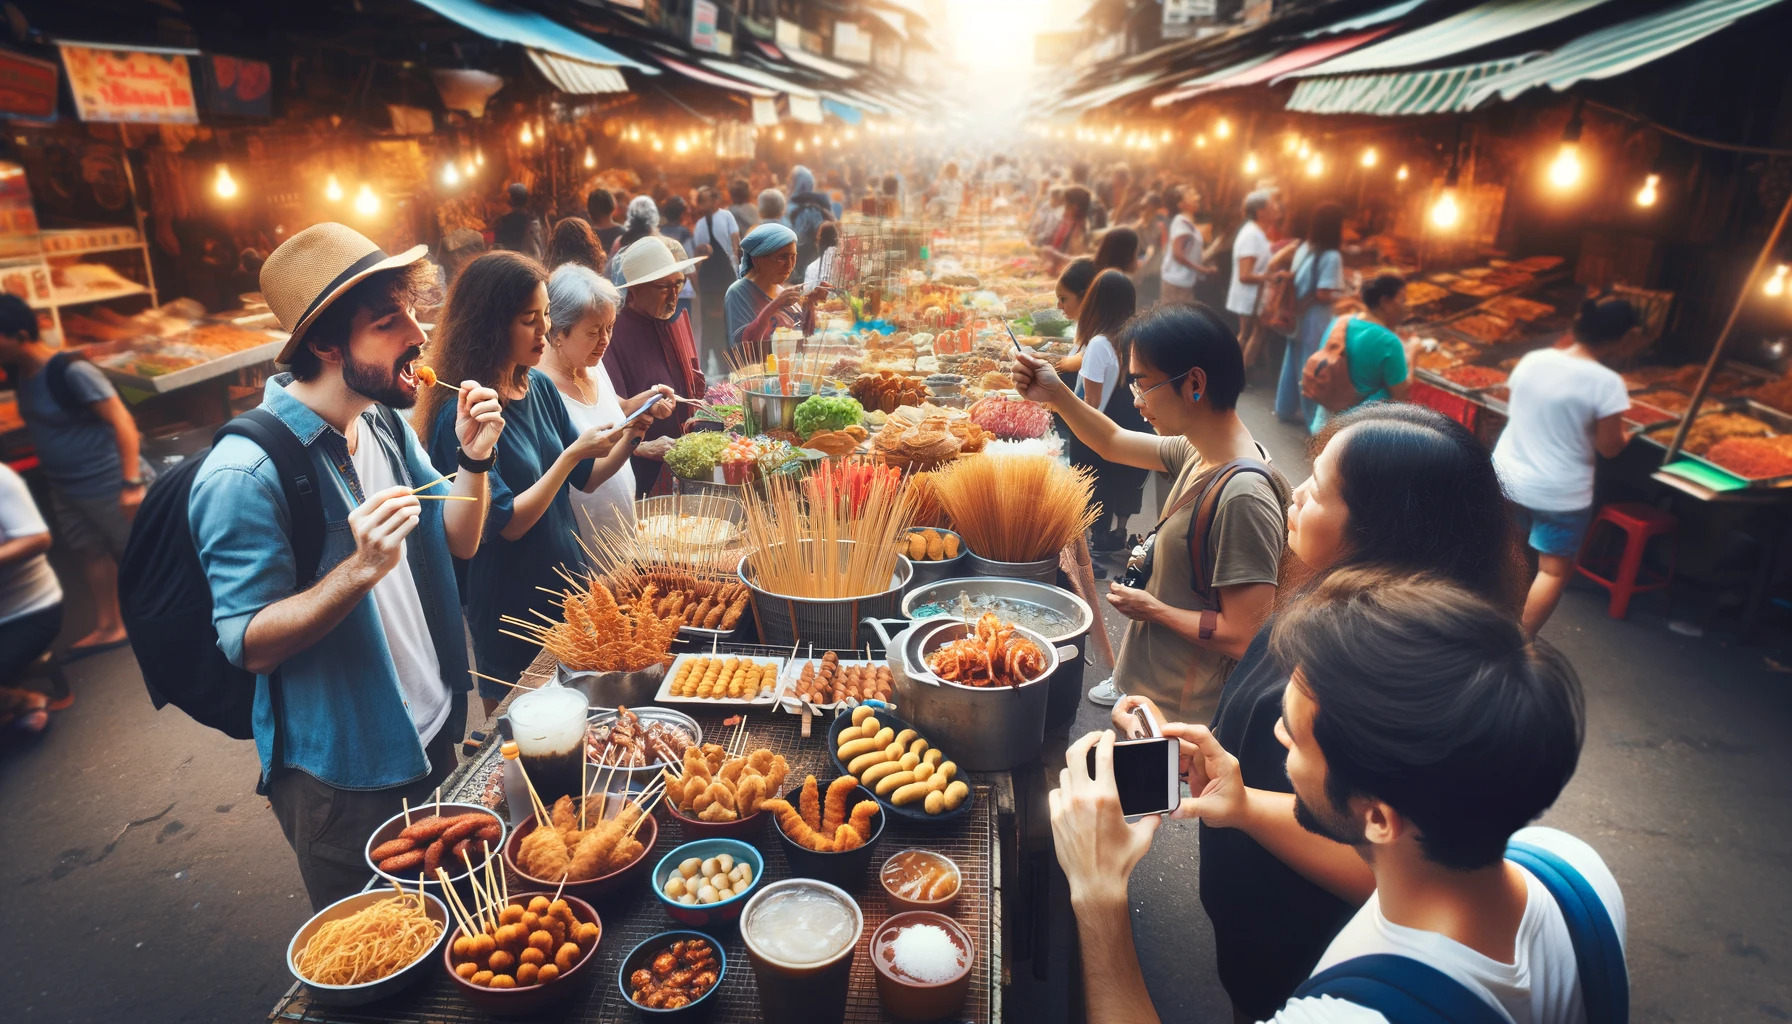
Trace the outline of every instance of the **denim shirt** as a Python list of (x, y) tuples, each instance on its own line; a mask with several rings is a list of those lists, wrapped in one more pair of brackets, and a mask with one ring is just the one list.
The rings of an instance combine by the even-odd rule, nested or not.
[[(282, 763), (341, 790), (373, 790), (394, 787), (426, 777), (430, 764), (404, 702), (375, 602), (364, 596), (328, 634), (281, 664)], [(260, 610), (299, 592), (285, 494), (271, 458), (246, 437), (228, 436), (213, 448), (192, 485), (188, 515), (200, 562), (210, 581), (219, 647), (231, 663), (242, 667), (247, 624)], [(285, 390), (290, 373), (269, 379), (262, 403), (307, 446), (321, 491), (326, 529), (318, 571), (319, 579), (353, 553), (355, 545), (347, 518), (365, 497), (349, 456), (346, 438)], [(446, 685), (453, 694), (471, 689), (458, 596), (442, 515), (444, 502), (424, 502), (417, 527), (407, 536), (406, 551)], [(401, 482), (414, 484), (436, 479), (429, 461), (409, 425), (400, 420), (402, 436), (395, 436), (371, 408), (360, 417), (358, 444), (379, 444)], [(274, 716), (267, 675), (256, 679), (254, 730), (264, 783), (271, 769)]]

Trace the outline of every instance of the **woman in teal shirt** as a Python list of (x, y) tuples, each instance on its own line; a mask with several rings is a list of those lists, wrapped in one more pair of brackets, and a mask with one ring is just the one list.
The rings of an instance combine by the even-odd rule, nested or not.
[[(1345, 341), (1346, 360), (1351, 380), (1359, 396), (1355, 405), (1384, 400), (1405, 400), (1410, 387), (1410, 373), (1406, 345), (1392, 330), (1406, 319), (1405, 282), (1399, 274), (1385, 273), (1370, 279), (1361, 286), (1360, 295), (1367, 312), (1347, 321)], [(1319, 406), (1312, 419), (1311, 432), (1317, 434), (1324, 428), (1331, 414)], [(1321, 337), (1321, 345), (1326, 343), (1337, 323), (1335, 319)]]

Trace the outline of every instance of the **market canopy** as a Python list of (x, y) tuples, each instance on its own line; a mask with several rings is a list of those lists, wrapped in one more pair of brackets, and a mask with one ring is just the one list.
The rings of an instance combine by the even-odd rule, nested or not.
[(1479, 83), (1519, 67), (1525, 58), (1520, 57), (1469, 65), (1424, 71), (1319, 78), (1300, 82), (1286, 104), (1286, 109), (1303, 113), (1324, 114), (1417, 115), (1462, 109), (1468, 95)]
[(1133, 74), (1118, 82), (1099, 87), (1061, 100), (1053, 106), (1055, 110), (1065, 112), (1080, 112), (1104, 105), (1162, 82), (1169, 76), (1156, 70)]
[(695, 67), (678, 60), (655, 53), (654, 59), (681, 75), (695, 81), (715, 87), (740, 93), (751, 97), (771, 99), (777, 95), (776, 91), (735, 78), (731, 78)]
[(419, 4), (487, 38), (521, 45), (529, 49), (611, 68), (627, 68), (651, 75), (660, 74), (659, 70), (626, 57), (586, 36), (533, 11), (491, 6), (478, 0), (414, 0)]
[(1507, 101), (1532, 88), (1546, 87), (1559, 92), (1582, 80), (1612, 78), (1667, 55), (1726, 28), (1739, 19), (1782, 2), (1778, 0), (1699, 0), (1621, 22), (1579, 37), (1548, 54), (1475, 84), (1463, 100), (1463, 109), (1475, 107), (1496, 96)]
[(1390, 25), (1348, 34), (1313, 43), (1262, 59), (1254, 59), (1238, 70), (1228, 69), (1185, 84), (1152, 100), (1153, 107), (1162, 107), (1213, 91), (1257, 85), (1296, 70), (1333, 57), (1370, 42), (1392, 31), (1394, 26)]
[(1605, 3), (1610, 0), (1491, 0), (1478, 6), (1367, 47), (1281, 76), (1296, 78), (1384, 70), (1434, 62), (1453, 55), (1478, 48), (1552, 24)]
[(1299, 38), (1308, 39), (1371, 27), (1402, 17), (1416, 9), (1428, 0), (1403, 0), (1403, 2), (1358, 16), (1323, 26), (1301, 34)]
[(530, 47), (527, 52), (531, 60), (544, 77), (560, 91), (572, 95), (588, 95), (608, 93), (627, 92), (628, 87), (620, 68), (562, 56)]
[(858, 71), (853, 68), (802, 50), (800, 48), (787, 46), (780, 49), (786, 60), (803, 68), (843, 80), (850, 80), (858, 77)]
[(904, 42), (909, 41), (909, 34), (903, 14), (888, 11), (875, 7), (867, 8), (869, 14), (882, 23)]
[(754, 68), (714, 58), (703, 58), (701, 63), (713, 70), (771, 90), (786, 97), (791, 119), (810, 124), (821, 124), (824, 119), (819, 93), (806, 87)]

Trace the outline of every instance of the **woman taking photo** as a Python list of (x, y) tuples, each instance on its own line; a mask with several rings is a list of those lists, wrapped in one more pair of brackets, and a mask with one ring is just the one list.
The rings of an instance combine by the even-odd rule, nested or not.
[[(1102, 270), (1084, 294), (1076, 329), (1077, 346), (1081, 357), (1075, 394), (1096, 411), (1105, 413), (1120, 429), (1143, 432), (1150, 429), (1131, 402), (1115, 396), (1125, 378), (1121, 368), (1130, 364), (1130, 350), (1122, 329), (1135, 312), (1135, 291), (1132, 281), (1118, 270)], [(1094, 500), (1101, 505), (1103, 515), (1094, 528), (1091, 549), (1104, 552), (1118, 551), (1123, 546), (1127, 520), (1139, 510), (1146, 470), (1103, 460), (1072, 433), (1068, 447), (1072, 464), (1091, 469), (1095, 476)]]
[(791, 277), (798, 258), (798, 242), (795, 230), (769, 220), (760, 224), (742, 238), (738, 280), (728, 288), (725, 298), (727, 328), (730, 348), (762, 342), (779, 326), (794, 326), (798, 321), (794, 309), (802, 304), (805, 319), (820, 293), (812, 293), (806, 301), (800, 287), (785, 284)]
[[(619, 399), (608, 373), (600, 362), (611, 342), (622, 297), (615, 287), (588, 267), (571, 264), (555, 270), (548, 281), (549, 325), (541, 368), (558, 391), (574, 429), (579, 432), (619, 423), (650, 400), (658, 405), (641, 418), (642, 431), (631, 430), (631, 438), (644, 433), (649, 417), (662, 420), (672, 414), (674, 403), (660, 400), (674, 395), (670, 386), (660, 385), (626, 399)], [(636, 483), (630, 460), (633, 445), (619, 444), (595, 463), (593, 474), (597, 486), (588, 491), (573, 491), (569, 494), (579, 534), (592, 546), (598, 528), (615, 529), (619, 520), (632, 523)]]
[[(520, 254), (497, 250), (469, 263), (452, 287), (428, 357), (442, 380), (476, 380), (495, 389), (504, 401), (505, 436), (488, 471), (490, 498), (485, 541), (468, 564), (461, 592), (480, 672), (505, 679), (516, 678), (539, 651), (536, 646), (500, 633), (500, 615), (519, 613), (543, 601), (538, 585), (559, 591), (565, 584), (553, 570), (582, 564), (567, 483), (589, 492), (600, 483), (593, 461), (608, 455), (621, 438), (596, 427), (581, 434), (574, 427), (548, 376), (533, 368), (542, 358), (548, 326), (547, 275), (538, 262)], [(421, 388), (412, 422), (438, 471), (446, 475), (457, 470), (456, 408), (449, 387)], [(507, 691), (497, 684), (481, 680), (480, 691), (488, 715)], [(646, 427), (645, 417), (633, 429), (632, 438)]]
[[(1147, 311), (1125, 324), (1119, 343), (1130, 350), (1128, 382), (1134, 407), (1157, 433), (1127, 430), (1073, 395), (1047, 363), (1019, 352), (1013, 378), (1022, 395), (1058, 412), (1079, 441), (1103, 461), (1171, 475), (1164, 516), (1128, 573), (1140, 586), (1110, 584), (1108, 601), (1130, 620), (1113, 677), (1090, 691), (1091, 701), (1111, 705), (1123, 692), (1148, 696), (1181, 721), (1203, 721), (1211, 715), (1226, 677), (1269, 613), (1274, 600), (1286, 530), (1283, 517), (1291, 492), (1237, 415), (1236, 402), (1243, 385), (1243, 365), (1237, 340), (1212, 311), (1197, 306), (1170, 306)], [(1205, 537), (1195, 536), (1196, 504), (1205, 493), (1212, 499), (1212, 515)]]
[[(1307, 976), (1330, 941), (1374, 887), (1368, 868), (1352, 848), (1308, 831), (1298, 823), (1282, 745), (1276, 736), (1288, 676), (1268, 649), (1273, 619), (1265, 621), (1225, 685), (1211, 727), (1166, 720), (1164, 732), (1182, 739), (1185, 776), (1194, 794), (1174, 816), (1200, 818), (1200, 895), (1215, 932), (1218, 971), (1238, 1019), (1269, 1019)], [(1353, 411), (1337, 417), (1288, 513), (1287, 548), (1293, 554), (1285, 587), (1295, 601), (1333, 572), (1370, 567), (1437, 575), (1509, 610), (1517, 607), (1521, 564), (1493, 465), (1485, 448), (1458, 424), (1432, 409), (1412, 405), (1382, 404)], [(1138, 725), (1132, 710), (1147, 701), (1130, 695), (1114, 707), (1113, 720), (1124, 735)], [(1204, 760), (1196, 743), (1224, 750)]]
[[(1284, 421), (1312, 424), (1317, 404), (1301, 395), (1301, 374), (1308, 358), (1317, 351), (1333, 318), (1332, 305), (1343, 293), (1344, 281), (1341, 245), (1343, 210), (1338, 203), (1327, 202), (1313, 210), (1306, 238), (1292, 252), (1292, 281), (1297, 312), (1296, 331), (1285, 348), (1275, 401), (1275, 414)], [(1284, 256), (1279, 255), (1269, 263), (1273, 271), (1285, 269)]]

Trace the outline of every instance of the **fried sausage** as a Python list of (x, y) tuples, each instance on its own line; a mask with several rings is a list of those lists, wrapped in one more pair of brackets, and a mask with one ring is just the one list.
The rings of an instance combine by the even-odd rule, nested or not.
[(370, 856), (377, 863), (412, 851), (415, 845), (411, 841), (400, 838), (383, 843), (374, 849)]
[(461, 840), (454, 845), (449, 853), (449, 857), (452, 863), (460, 864), (464, 857), (470, 857), (474, 852), (473, 839), (469, 838)]
[(479, 828), (470, 839), (496, 845), (502, 836), (502, 825), (494, 819), (488, 819), (486, 823)]
[(442, 855), (446, 847), (442, 839), (438, 838), (427, 847), (424, 854), (425, 877), (435, 877), (436, 872), (442, 861)]
[(470, 837), (488, 823), (496, 823), (490, 816), (476, 814), (459, 816), (442, 835), (441, 839), (446, 845), (451, 847), (462, 840)]
[(454, 819), (432, 816), (414, 822), (400, 833), (400, 837), (420, 845), (427, 844), (440, 836), (450, 827)]
[(423, 867), (425, 863), (425, 856), (423, 851), (415, 850), (408, 850), (396, 855), (377, 861), (380, 871), (392, 875), (398, 875), (405, 874)]

